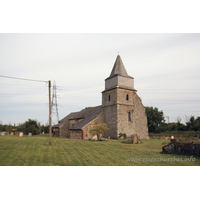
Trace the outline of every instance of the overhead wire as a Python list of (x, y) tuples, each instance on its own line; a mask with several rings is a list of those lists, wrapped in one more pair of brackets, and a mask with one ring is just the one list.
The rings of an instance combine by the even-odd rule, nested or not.
[[(20, 93), (14, 94), (7, 94), (3, 93), (5, 94), (0, 94), (0, 96), (14, 96), (13, 100), (14, 99), (18, 97), (28, 98), (26, 97), (28, 97), (33, 99), (34, 97), (36, 98), (40, 97), (39, 98), (46, 96), (47, 95), (38, 94), (40, 95), (36, 94), (38, 95), (23, 93), (25, 94), (18, 94)], [(6, 105), (2, 103), (1, 103), (0, 107), (31, 107), (29, 108), (36, 107), (44, 107), (45, 105), (46, 104), (36, 103), (24, 104), (24, 102), (21, 106), (20, 104), (15, 105), (11, 104), (13, 105)], [(48, 81), (39, 80), (26, 78), (13, 77), (11, 76), (0, 75), (0, 77), (4, 78), (20, 80), (25, 81), (39, 82), (46, 83), (47, 85)], [(14, 87), (12, 86), (16, 86), (23, 87), (15, 84), (0, 84), (3, 85), (10, 86)], [(35, 88), (31, 88), (30, 86), (27, 88), (23, 88), (24, 89), (29, 89), (27, 90), (33, 89), (37, 89)], [(27, 85), (25, 85), (25, 87), (27, 87)], [(24, 87), (24, 85), (22, 86)]]
[[(81, 101), (82, 103), (86, 101), (89, 103), (94, 103), (99, 98), (97, 97), (89, 97), (81, 95), (79, 95), (80, 91), (83, 90), (90, 88), (88, 87), (68, 87), (68, 89), (63, 89), (66, 86), (56, 86), (60, 88), (61, 87), (62, 89), (56, 89), (59, 90), (65, 91), (67, 90), (66, 94), (62, 96), (68, 95), (67, 96), (69, 97), (64, 97), (64, 99), (73, 98), (73, 100), (78, 100), (79, 102)], [(157, 91), (161, 90), (168, 91), (179, 91), (178, 93), (176, 92), (172, 93), (164, 92), (153, 92), (151, 93), (158, 94), (200, 94), (200, 93), (196, 92), (194, 93), (193, 91), (199, 90), (198, 89), (140, 89), (140, 91)], [(193, 100), (195, 99), (189, 100), (190, 99), (184, 100), (185, 99), (178, 100), (154, 99), (142, 99), (143, 102), (156, 103), (161, 103), (176, 104), (175, 102), (179, 103), (180, 104), (185, 103), (186, 105), (188, 101), (195, 103), (195, 102), (199, 102), (199, 100)], [(24, 78), (22, 78), (7, 76), (0, 75), (0, 77), (27, 81), (41, 82), (48, 83), (48, 81), (39, 80)], [(35, 95), (19, 94), (13, 94), (13, 96), (22, 95), (25, 97), (31, 97)], [(178, 112), (182, 112), (182, 110), (166, 110), (164, 111)], [(0, 94), (0, 96), (4, 96), (4, 95), (8, 96), (12, 96), (12, 94)], [(200, 112), (198, 111), (190, 111), (184, 110), (184, 112)], [(69, 89), (79, 89), (79, 91), (74, 91)], [(65, 105), (61, 104), (61, 105), (58, 104), (59, 107)], [(12, 84), (14, 85), (10, 84), (12, 86), (18, 86), (14, 84)], [(182, 93), (183, 90), (186, 91)], [(23, 88), (23, 89), (27, 89), (26, 88)], [(31, 88), (27, 88), (28, 89), (30, 89)], [(74, 105), (69, 105), (72, 106)]]
[(46, 81), (31, 79), (24, 78), (12, 77), (8, 76), (0, 75), (0, 77), (7, 78), (20, 80), (29, 81), (39, 82), (43, 82), (48, 83), (48, 81)]

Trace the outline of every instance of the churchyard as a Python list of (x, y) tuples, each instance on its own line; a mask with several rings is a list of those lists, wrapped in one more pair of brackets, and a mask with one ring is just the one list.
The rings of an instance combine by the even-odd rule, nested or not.
[(170, 140), (162, 139), (153, 139), (141, 140), (141, 144), (130, 144), (122, 143), (122, 140), (93, 141), (81, 140), (76, 140), (65, 138), (52, 138), (52, 145), (49, 147), (49, 139), (48, 135), (37, 135), (29, 137), (24, 135), (22, 137), (8, 135), (4, 136), (0, 136), (0, 166), (200, 166), (200, 158), (176, 154), (161, 154), (162, 147), (167, 144)]

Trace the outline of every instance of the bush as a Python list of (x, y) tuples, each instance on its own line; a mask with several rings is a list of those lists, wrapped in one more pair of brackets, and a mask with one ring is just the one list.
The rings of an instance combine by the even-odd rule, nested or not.
[(200, 136), (200, 131), (170, 131), (168, 132), (153, 133), (149, 133), (149, 136), (153, 138), (157, 138), (162, 136), (169, 137), (173, 136), (177, 138), (177, 137), (181, 137), (185, 138), (194, 137), (199, 138)]
[(127, 137), (126, 133), (119, 133), (119, 138), (123, 137), (123, 139), (126, 139)]

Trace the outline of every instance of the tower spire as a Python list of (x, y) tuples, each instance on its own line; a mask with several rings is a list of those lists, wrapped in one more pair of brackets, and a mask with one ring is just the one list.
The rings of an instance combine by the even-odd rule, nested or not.
[(118, 75), (122, 76), (129, 77), (128, 73), (127, 72), (121, 59), (120, 55), (118, 55), (115, 62), (109, 78), (114, 77), (112, 76)]

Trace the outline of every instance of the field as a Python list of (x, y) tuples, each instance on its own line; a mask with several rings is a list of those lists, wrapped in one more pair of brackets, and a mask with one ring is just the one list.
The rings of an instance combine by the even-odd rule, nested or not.
[(127, 144), (121, 143), (121, 140), (95, 141), (90, 141), (74, 140), (66, 138), (56, 138), (56, 145), (53, 137), (52, 139), (52, 144), (50, 147), (48, 135), (42, 135), (40, 136), (35, 136), (29, 137), (25, 136), (21, 137), (15, 136), (0, 136), (0, 166), (200, 166), (200, 158), (199, 158), (176, 154), (161, 154), (162, 147), (170, 141), (163, 139), (156, 139), (142, 140), (142, 144)]

